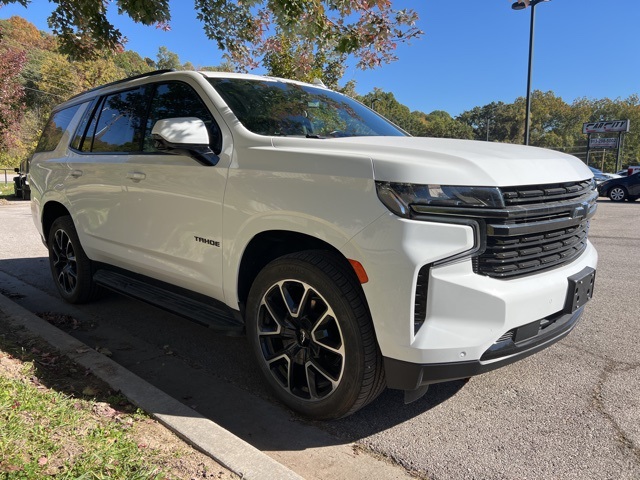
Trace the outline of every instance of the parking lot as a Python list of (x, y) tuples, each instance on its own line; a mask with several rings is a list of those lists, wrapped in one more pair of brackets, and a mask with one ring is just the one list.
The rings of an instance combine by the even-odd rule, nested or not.
[(401, 478), (411, 474), (430, 479), (640, 479), (640, 349), (637, 344), (640, 333), (637, 299), (640, 291), (640, 202), (614, 203), (602, 198), (589, 235), (600, 256), (594, 297), (575, 330), (567, 338), (544, 351), (508, 367), (469, 380), (434, 386), (422, 400), (404, 406), (402, 392), (387, 391), (374, 403), (350, 417), (336, 422), (305, 422), (274, 403), (262, 385), (244, 339), (221, 337), (199, 326), (136, 301), (112, 295), (90, 305), (70, 306), (60, 301), (51, 280), (45, 250), (33, 227), (28, 201), (0, 205), (0, 290), (14, 294), (16, 302), (34, 312), (50, 311), (74, 315), (82, 326), (70, 333), (92, 347), (108, 348), (113, 359), (307, 478), (330, 479), (373, 478), (370, 471), (358, 471), (356, 456), (366, 456), (369, 465), (380, 462), (379, 478)]

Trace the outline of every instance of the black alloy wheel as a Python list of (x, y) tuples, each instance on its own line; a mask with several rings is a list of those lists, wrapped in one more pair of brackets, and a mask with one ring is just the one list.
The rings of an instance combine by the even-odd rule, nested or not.
[(86, 255), (80, 243), (71, 217), (63, 216), (54, 221), (50, 230), (48, 240), (50, 267), (57, 288), (62, 298), (69, 303), (85, 303), (99, 296), (100, 290), (93, 280), (92, 275), (92, 265), (90, 260)]
[(64, 230), (60, 229), (55, 231), (54, 236), (54, 241), (52, 245), (52, 254), (53, 258), (52, 265), (56, 282), (66, 295), (72, 295), (75, 291), (77, 287), (77, 261), (73, 245), (68, 235)]
[(257, 333), (263, 357), (272, 375), (284, 390), (302, 400), (316, 401), (327, 397), (335, 391), (343, 378), (345, 349), (342, 331), (336, 315), (329, 303), (310, 285), (295, 279), (286, 279), (275, 284), (266, 292), (261, 301), (258, 317)]
[(259, 273), (252, 286), (247, 303), (246, 320), (248, 338), (263, 376), (276, 397), (292, 409), (313, 419), (330, 419), (343, 417), (363, 407), (377, 397), (386, 387), (381, 356), (362, 289), (350, 265), (336, 254), (322, 251), (308, 251), (284, 256), (271, 262)]

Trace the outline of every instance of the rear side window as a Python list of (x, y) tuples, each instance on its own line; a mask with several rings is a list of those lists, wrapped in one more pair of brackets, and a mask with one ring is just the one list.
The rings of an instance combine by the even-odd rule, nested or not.
[(44, 129), (37, 146), (35, 152), (43, 152), (55, 150), (68, 126), (81, 105), (80, 104), (57, 111), (52, 114)]
[(216, 154), (221, 151), (221, 135), (219, 127), (203, 101), (193, 88), (183, 82), (167, 82), (147, 85), (111, 94), (94, 101), (80, 121), (70, 147), (78, 151), (88, 153), (157, 153), (151, 134), (153, 125), (160, 119), (183, 117), (197, 117), (204, 122), (208, 130), (212, 148)]
[(96, 121), (92, 122), (84, 142), (82, 150), (87, 151), (88, 146), (91, 152), (141, 152), (143, 124), (146, 114), (148, 99), (145, 88), (141, 87), (136, 89), (118, 93), (107, 96), (101, 104), (95, 117)]

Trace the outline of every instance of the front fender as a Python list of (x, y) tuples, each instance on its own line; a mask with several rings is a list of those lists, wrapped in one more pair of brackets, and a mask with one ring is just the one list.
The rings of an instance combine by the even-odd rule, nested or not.
[(269, 212), (262, 214), (256, 215), (243, 223), (232, 238), (225, 237), (223, 244), (228, 247), (224, 249), (223, 262), (223, 290), (226, 303), (233, 308), (237, 308), (239, 298), (238, 294), (239, 266), (248, 246), (255, 237), (264, 232), (281, 231), (296, 233), (314, 237), (326, 243), (339, 251), (348, 258), (354, 251), (349, 245), (350, 236), (348, 231), (343, 230), (324, 219), (309, 216), (296, 212)]

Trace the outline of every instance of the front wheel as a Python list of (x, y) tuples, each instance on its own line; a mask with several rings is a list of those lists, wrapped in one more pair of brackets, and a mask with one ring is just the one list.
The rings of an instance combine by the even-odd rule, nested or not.
[(247, 328), (248, 338), (264, 377), (276, 396), (289, 407), (306, 416), (316, 419), (333, 419), (349, 415), (375, 399), (385, 388), (382, 360), (363, 293), (355, 275), (344, 260), (328, 252), (309, 251), (284, 256), (268, 264), (257, 277), (251, 289), (247, 305)]
[(621, 187), (613, 187), (609, 192), (609, 198), (613, 201), (618, 202), (620, 202), (624, 201), (627, 196), (627, 193), (625, 189)]
[(100, 290), (93, 280), (91, 262), (82, 248), (72, 220), (70, 216), (64, 216), (56, 219), (53, 223), (49, 233), (48, 240), (50, 267), (56, 286), (62, 298), (69, 303), (84, 303), (94, 299), (99, 295)]

